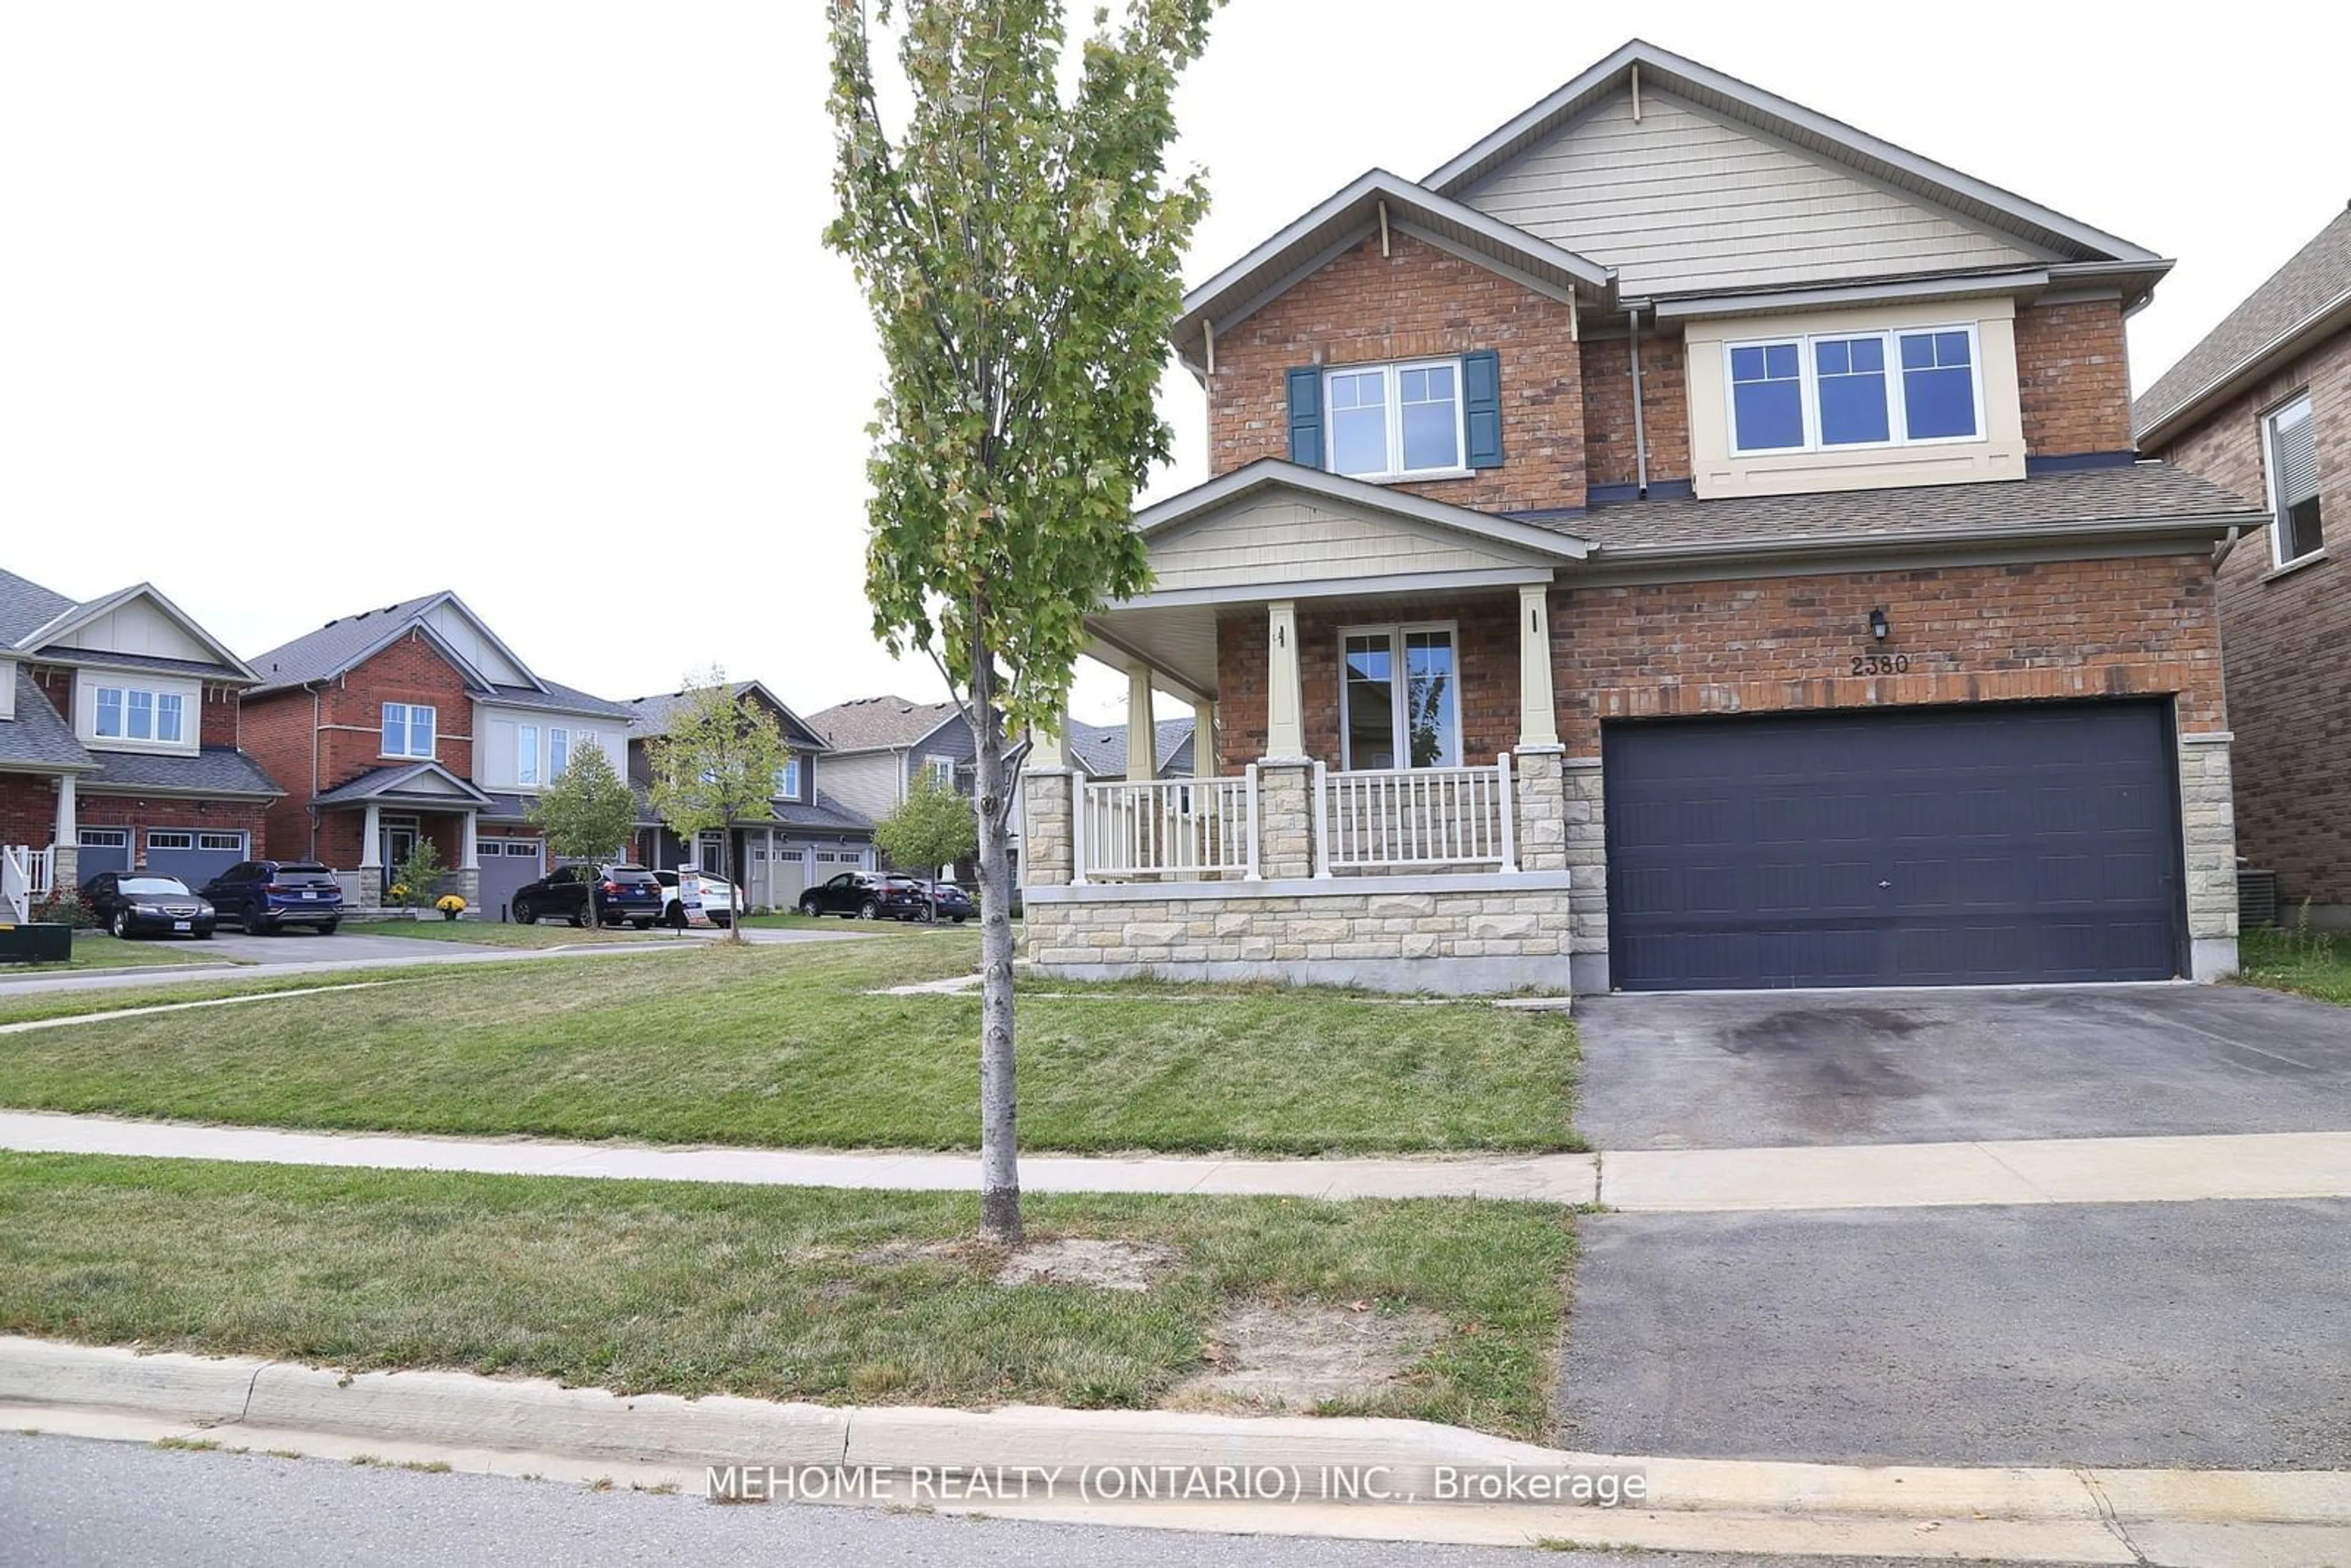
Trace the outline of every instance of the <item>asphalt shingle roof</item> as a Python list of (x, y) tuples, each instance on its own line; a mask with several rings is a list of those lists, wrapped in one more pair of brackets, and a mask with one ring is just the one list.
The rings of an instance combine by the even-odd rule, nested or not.
[(30, 675), (20, 668), (16, 674), (15, 718), (0, 721), (0, 763), (28, 763), (89, 768), (96, 762)]
[(839, 752), (912, 746), (959, 712), (953, 702), (917, 704), (894, 695), (849, 701), (808, 716), (808, 721)]
[(2351, 296), (2351, 208), (2346, 208), (2158, 380), (2133, 405), (2134, 429), (2145, 431), (2223, 385), (2232, 373), (2272, 344), (2301, 329)]
[[(772, 818), (777, 825), (810, 831), (867, 832), (873, 827), (872, 821), (848, 809), (820, 789), (813, 804), (792, 801), (775, 801), (772, 806)], [(641, 783), (632, 783), (632, 789), (637, 800), (639, 825), (652, 826), (661, 823), (660, 814), (651, 806), (649, 788)], [(762, 825), (755, 821), (744, 825), (755, 827)]]
[(247, 678), (235, 669), (214, 662), (184, 660), (157, 655), (131, 653), (52, 644), (32, 652), (29, 657), (63, 663), (75, 663), (151, 670), (185, 675), (193, 678), (243, 682)]
[(249, 660), (263, 681), (262, 691), (329, 678), (344, 668), (441, 594), (435, 593), (340, 618)]
[(1582, 516), (1529, 519), (1598, 545), (1593, 559), (1602, 563), (1616, 552), (1740, 544), (1909, 540), (2148, 519), (2183, 519), (2254, 512), (2254, 505), (2199, 476), (2166, 464), (2140, 464), (2048, 474), (2016, 481), (1770, 497), (1654, 500), (1594, 507)]
[[(666, 735), (689, 694), (681, 691), (632, 698), (623, 706), (631, 716), (632, 740)], [(747, 680), (730, 683), (729, 689), (739, 698), (760, 682)], [(796, 716), (782, 721), (788, 743), (800, 745), (791, 739), (799, 727)], [(820, 731), (811, 736), (820, 748), (828, 745)]]
[(82, 789), (97, 793), (140, 788), (202, 792), (221, 795), (273, 796), (284, 794), (253, 758), (233, 747), (207, 747), (193, 757), (107, 752), (99, 755), (100, 771), (81, 780)]
[(498, 695), (518, 704), (543, 708), (556, 708), (561, 711), (600, 715), (629, 720), (634, 716), (627, 705), (599, 697), (541, 676), (544, 692), (527, 687), (494, 684), (492, 689)]
[(14, 645), (76, 606), (79, 602), (8, 571), (0, 569), (0, 645)]
[[(1128, 777), (1126, 727), (1089, 726), (1074, 719), (1069, 725), (1068, 746), (1075, 760), (1095, 778), (1123, 779)], [(1194, 720), (1189, 716), (1158, 721), (1155, 727), (1155, 758), (1153, 777), (1167, 768), (1193, 736)]]

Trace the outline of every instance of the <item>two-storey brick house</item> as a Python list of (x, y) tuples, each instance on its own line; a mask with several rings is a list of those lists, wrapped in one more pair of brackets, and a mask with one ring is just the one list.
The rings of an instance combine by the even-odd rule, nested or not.
[(1028, 952), (1046, 973), (1280, 977), (1427, 990), (1812, 986), (2218, 977), (2235, 967), (2234, 853), (2212, 548), (2250, 519), (2241, 500), (2133, 453), (2124, 326), (2169, 267), (2151, 252), (1670, 53), (1635, 41), (1416, 183), (1374, 170), (1186, 295), (1174, 346), (1207, 394), (1211, 478), (1136, 517), (1156, 574), (1152, 589), (1092, 618), (1092, 655), (1128, 673), (1141, 705), (1165, 692), (1214, 719), (1215, 779), (1089, 784), (1045, 737), (1026, 775)]
[(2235, 739), (2239, 848), (2252, 868), (2274, 872), (2285, 918), (2351, 930), (2351, 591), (2333, 568), (2328, 534), (2338, 550), (2351, 524), (2351, 210), (2339, 215), (2152, 385), (2134, 408), (2141, 446), (2263, 506), (2264, 517), (2226, 553), (2219, 574), (2229, 706)]
[(691, 865), (716, 874), (739, 878), (751, 907), (790, 909), (807, 888), (845, 869), (862, 868), (871, 863), (872, 823), (827, 793), (829, 741), (814, 726), (789, 708), (762, 682), (748, 680), (732, 684), (737, 702), (758, 709), (774, 721), (789, 752), (765, 821), (737, 826), (730, 841), (725, 831), (702, 831), (689, 846), (652, 811), (653, 743), (668, 733), (687, 695), (682, 692), (631, 699), (627, 776), (641, 803), (635, 852), (645, 865), (667, 870)]
[(100, 872), (144, 869), (200, 883), (241, 859), (260, 838), (265, 810), (280, 791), (241, 741), (240, 695), (257, 682), (254, 671), (155, 588), (144, 582), (85, 602), (0, 570), (0, 846), (11, 862), (0, 873), (0, 919), (23, 916), (35, 895), (72, 886)]
[(432, 841), (454, 888), (481, 913), (494, 915), (517, 889), (549, 868), (541, 835), (529, 821), (530, 802), (586, 745), (602, 747), (618, 769), (625, 766), (626, 707), (535, 674), (455, 593), (444, 591), (342, 617), (251, 660), (260, 682), (244, 699), (246, 744), (288, 791), (267, 814), (267, 854), (282, 858), (316, 858), (345, 873), (347, 896), (361, 905), (374, 904), (421, 838)]

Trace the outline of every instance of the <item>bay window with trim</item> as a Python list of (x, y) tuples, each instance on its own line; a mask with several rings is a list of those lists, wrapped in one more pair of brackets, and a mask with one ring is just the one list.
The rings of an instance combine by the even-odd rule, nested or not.
[(1974, 325), (1799, 335), (1726, 344), (1730, 450), (1740, 455), (1909, 446), (1986, 439), (1979, 340)]
[(386, 702), (381, 706), (381, 753), (384, 757), (428, 760), (434, 759), (437, 714), (434, 706)]
[(1340, 701), (1341, 767), (1354, 771), (1459, 767), (1461, 755), (1457, 628), (1451, 622), (1347, 628), (1341, 632), (1342, 674)]
[(2324, 548), (2315, 428), (2311, 396), (2304, 392), (2266, 415), (2262, 421), (2264, 456), (2269, 483), (2274, 565), (2281, 567), (2317, 555)]

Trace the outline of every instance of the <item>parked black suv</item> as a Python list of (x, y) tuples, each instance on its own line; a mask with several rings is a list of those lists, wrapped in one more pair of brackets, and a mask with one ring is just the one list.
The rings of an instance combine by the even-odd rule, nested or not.
[(578, 864), (560, 867), (547, 877), (521, 887), (512, 897), (510, 908), (515, 923), (528, 925), (549, 916), (567, 920), (577, 927), (590, 924), (588, 906), (592, 893), (595, 924), (617, 925), (624, 920), (639, 930), (650, 929), (664, 913), (669, 895), (651, 872), (643, 866), (616, 864), (591, 866)]
[(311, 861), (261, 860), (238, 862), (199, 890), (225, 919), (236, 920), (248, 935), (274, 934), (289, 925), (311, 925), (326, 936), (336, 932), (342, 914), (341, 889), (329, 867)]

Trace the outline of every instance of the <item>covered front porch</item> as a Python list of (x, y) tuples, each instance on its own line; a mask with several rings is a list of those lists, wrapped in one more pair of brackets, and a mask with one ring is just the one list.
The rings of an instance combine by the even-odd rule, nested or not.
[(1139, 517), (1157, 574), (1153, 591), (1093, 618), (1090, 654), (1127, 674), (1132, 751), (1150, 731), (1163, 696), (1192, 706), (1196, 730), (1195, 779), (1092, 783), (1070, 768), (1055, 737), (1040, 737), (1027, 763), (1027, 909), (1030, 963), (1071, 978), (1147, 973), (1458, 993), (1604, 986), (1604, 904), (1577, 907), (1601, 857), (1596, 769), (1569, 766), (1555, 722), (1548, 593), (1556, 570), (1585, 553), (1573, 536), (1276, 463), (1243, 470)]
[(60, 767), (52, 771), (0, 771), (0, 921), (25, 923), (57, 892), (78, 886), (78, 779), (87, 768)]
[[(466, 900), (470, 913), (482, 914), (479, 815), (496, 805), (494, 798), (434, 762), (377, 768), (319, 796), (316, 802), (318, 857), (335, 870), (347, 910), (366, 911), (387, 906), (396, 874), (423, 841), (432, 843), (444, 871), (431, 896), (455, 892)], [(422, 893), (415, 901), (430, 903)]]

